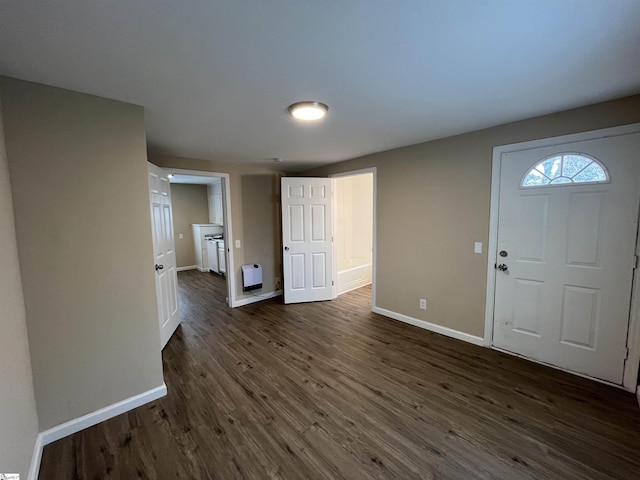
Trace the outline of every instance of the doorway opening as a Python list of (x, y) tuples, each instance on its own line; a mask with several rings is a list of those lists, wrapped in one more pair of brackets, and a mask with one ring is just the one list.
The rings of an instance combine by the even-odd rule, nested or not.
[(335, 292), (336, 296), (371, 285), (372, 297), (372, 306), (375, 306), (375, 195), (376, 187), (375, 168), (334, 174), (334, 200), (335, 204), (334, 225), (334, 232)]
[(182, 170), (168, 169), (172, 175), (170, 179), (172, 205), (177, 271), (182, 272), (189, 271), (190, 276), (206, 275), (207, 285), (212, 285), (212, 294), (219, 296), (219, 300), (233, 307), (233, 260), (230, 256), (231, 228), (228, 204), (228, 174)]

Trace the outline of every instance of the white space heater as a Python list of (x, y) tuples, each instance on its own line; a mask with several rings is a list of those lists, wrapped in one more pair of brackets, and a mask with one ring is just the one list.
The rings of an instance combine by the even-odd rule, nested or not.
[(262, 266), (259, 264), (252, 264), (248, 265), (242, 265), (243, 287), (243, 291), (245, 292), (263, 288), (262, 287), (262, 277), (263, 275), (262, 270)]

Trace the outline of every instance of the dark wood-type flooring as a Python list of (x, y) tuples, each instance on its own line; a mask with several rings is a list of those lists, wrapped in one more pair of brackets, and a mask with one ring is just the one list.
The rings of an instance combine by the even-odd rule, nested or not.
[(182, 324), (162, 354), (168, 396), (45, 447), (39, 479), (388, 479), (438, 478), (453, 479), (491, 478), (500, 479), (640, 479), (640, 412), (634, 395), (488, 349), (454, 340), (371, 313), (369, 287), (348, 293), (331, 302), (283, 306), (279, 298), (230, 310), (224, 303), (224, 281), (213, 275), (192, 271), (179, 273)]

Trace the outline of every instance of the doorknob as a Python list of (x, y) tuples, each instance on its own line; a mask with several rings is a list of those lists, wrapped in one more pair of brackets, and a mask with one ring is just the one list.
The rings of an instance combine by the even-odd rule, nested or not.
[(155, 270), (157, 271), (160, 270), (161, 270), (165, 267), (162, 265), (156, 264), (155, 266)]
[(285, 251), (289, 251), (289, 247), (287, 246), (284, 247)]
[(508, 266), (505, 264), (501, 264), (497, 266), (497, 269), (503, 272), (504, 272), (508, 270)]

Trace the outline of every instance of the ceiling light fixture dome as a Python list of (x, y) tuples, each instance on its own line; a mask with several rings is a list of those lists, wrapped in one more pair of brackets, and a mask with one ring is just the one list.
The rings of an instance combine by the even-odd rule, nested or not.
[(305, 121), (312, 121), (322, 119), (328, 112), (329, 108), (326, 104), (315, 101), (305, 101), (303, 102), (298, 102), (293, 104), (288, 107), (289, 112), (294, 118)]

